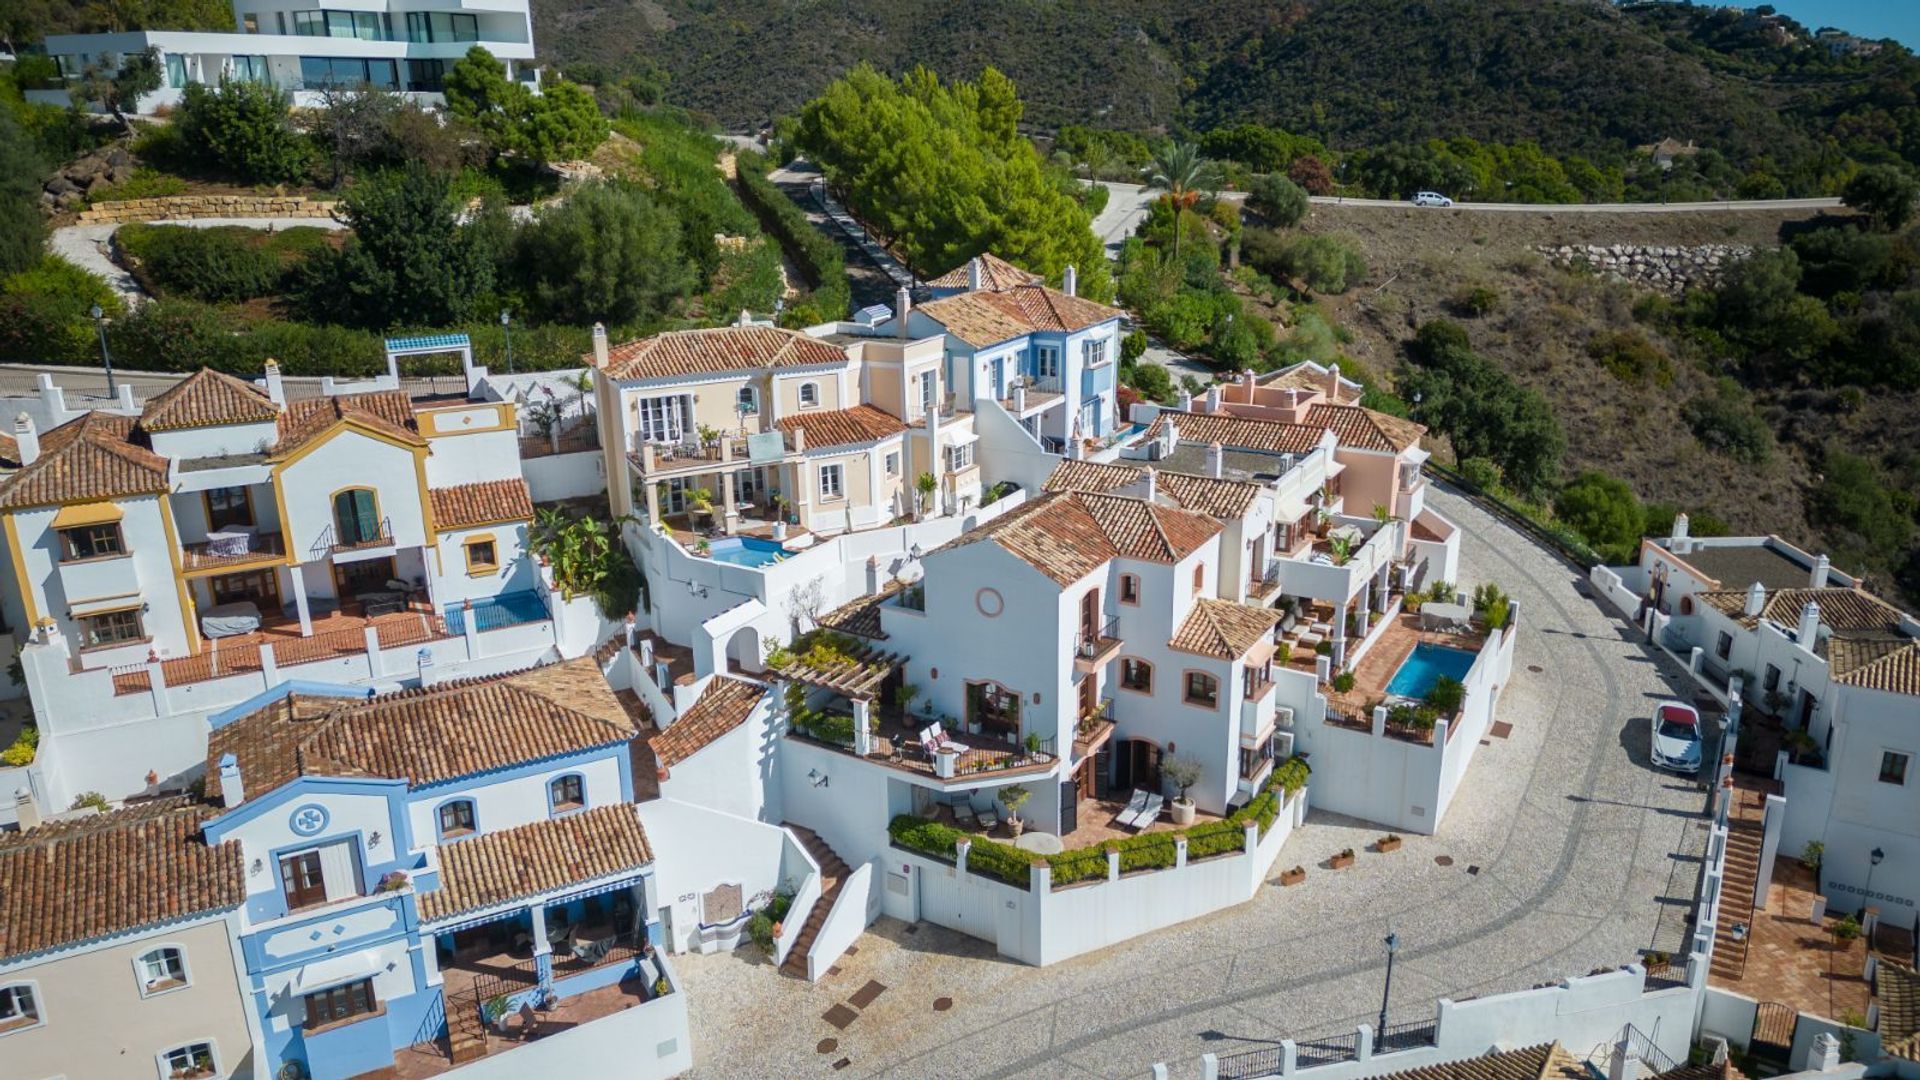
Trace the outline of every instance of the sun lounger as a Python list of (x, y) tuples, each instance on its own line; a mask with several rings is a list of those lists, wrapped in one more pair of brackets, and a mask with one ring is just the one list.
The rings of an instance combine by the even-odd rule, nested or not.
[(1164, 797), (1157, 793), (1149, 794), (1146, 806), (1136, 818), (1133, 827), (1136, 831), (1141, 830), (1155, 822), (1159, 817), (1164, 806)]
[(990, 831), (997, 827), (999, 823), (998, 815), (990, 799), (984, 809), (974, 806), (974, 816), (984, 830)]
[(1126, 808), (1117, 816), (1117, 822), (1124, 827), (1135, 829), (1142, 828), (1146, 820), (1143, 816), (1147, 813), (1147, 808), (1152, 797), (1145, 789), (1135, 789)]
[(967, 801), (963, 800), (952, 805), (952, 809), (956, 824), (961, 827), (970, 829), (976, 827), (976, 819), (971, 806)]

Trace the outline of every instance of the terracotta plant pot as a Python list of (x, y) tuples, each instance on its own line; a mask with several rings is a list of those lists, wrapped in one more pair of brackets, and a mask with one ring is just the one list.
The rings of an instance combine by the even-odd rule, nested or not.
[(1354, 864), (1356, 856), (1353, 850), (1349, 849), (1333, 856), (1330, 861), (1331, 868), (1335, 870), (1344, 869)]
[(1399, 850), (1404, 842), (1402, 837), (1395, 835), (1388, 835), (1380, 838), (1376, 845), (1378, 852), (1387, 853)]
[(1300, 884), (1306, 879), (1307, 873), (1305, 868), (1298, 865), (1290, 869), (1283, 871), (1280, 877), (1280, 882), (1283, 887), (1288, 887)]

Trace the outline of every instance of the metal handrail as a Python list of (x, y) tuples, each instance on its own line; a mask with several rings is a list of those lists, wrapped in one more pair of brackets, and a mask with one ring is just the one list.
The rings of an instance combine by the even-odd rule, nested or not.
[(1084, 629), (1076, 637), (1076, 655), (1083, 658), (1091, 658), (1098, 655), (1102, 648), (1101, 642), (1110, 641), (1118, 641), (1118, 618), (1110, 619), (1090, 636)]

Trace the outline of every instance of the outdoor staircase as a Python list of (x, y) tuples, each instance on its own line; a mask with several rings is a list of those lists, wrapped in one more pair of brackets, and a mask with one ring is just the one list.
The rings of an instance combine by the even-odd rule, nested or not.
[(822, 886), (820, 897), (813, 906), (781, 969), (784, 974), (804, 979), (808, 977), (807, 954), (839, 895), (843, 883), (851, 872), (851, 868), (813, 830), (788, 822), (783, 824), (798, 840), (821, 868)]
[(1737, 922), (1752, 925), (1755, 893), (1765, 829), (1758, 823), (1735, 820), (1729, 824), (1721, 912), (1717, 927), (1711, 975), (1721, 980), (1736, 981), (1743, 976), (1748, 943), (1734, 939), (1730, 928)]
[(474, 1001), (466, 996), (447, 997), (443, 987), (443, 1007), (445, 1011), (451, 1060), (456, 1067), (486, 1056), (488, 1051), (484, 1025)]

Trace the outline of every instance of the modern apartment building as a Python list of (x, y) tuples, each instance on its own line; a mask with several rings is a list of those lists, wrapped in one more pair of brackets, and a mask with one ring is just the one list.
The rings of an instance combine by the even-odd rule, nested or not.
[[(427, 104), (440, 104), (444, 72), (477, 44), (505, 63), (507, 77), (537, 87), (530, 9), (525, 0), (499, 0), (421, 6), (384, 2), (309, 7), (272, 0), (233, 0), (233, 27), (222, 32), (188, 31), (157, 27), (127, 32), (50, 36), (44, 45), (70, 80), (77, 80), (91, 66), (116, 70), (124, 56), (157, 49), (165, 72), (162, 88), (143, 96), (135, 107), (144, 114), (178, 103), (188, 83), (215, 85), (227, 79), (264, 81), (290, 93), (296, 106), (322, 105), (325, 90), (369, 87), (405, 94)], [(67, 90), (30, 90), (36, 99), (66, 104)]]

